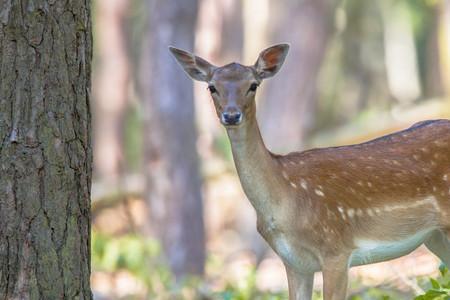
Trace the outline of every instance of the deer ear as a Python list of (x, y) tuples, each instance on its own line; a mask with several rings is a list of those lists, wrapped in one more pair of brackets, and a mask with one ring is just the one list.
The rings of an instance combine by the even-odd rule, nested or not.
[(255, 69), (259, 77), (262, 79), (268, 78), (274, 76), (278, 72), (282, 65), (286, 57), (289, 50), (289, 44), (279, 44), (270, 47), (262, 51), (259, 56), (254, 66)]
[(211, 77), (212, 73), (216, 67), (211, 64), (205, 60), (195, 55), (177, 48), (169, 47), (169, 49), (178, 62), (183, 68), (186, 73), (192, 78), (196, 80), (203, 81), (209, 81)]

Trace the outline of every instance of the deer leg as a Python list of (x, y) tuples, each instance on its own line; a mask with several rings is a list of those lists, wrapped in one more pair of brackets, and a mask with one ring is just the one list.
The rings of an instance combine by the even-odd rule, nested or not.
[(313, 285), (314, 277), (314, 273), (301, 273), (295, 272), (287, 266), (285, 266), (286, 268), (288, 282), (289, 294), (289, 300), (310, 300), (312, 297)]
[(450, 268), (450, 238), (443, 232), (439, 230), (436, 230), (425, 243), (426, 247), (433, 253), (440, 258), (443, 263), (448, 267)]
[(323, 278), (323, 286), (324, 300), (345, 300), (346, 296), (348, 280), (349, 256), (338, 256), (340, 257), (335, 257), (324, 260), (324, 264), (322, 268)]

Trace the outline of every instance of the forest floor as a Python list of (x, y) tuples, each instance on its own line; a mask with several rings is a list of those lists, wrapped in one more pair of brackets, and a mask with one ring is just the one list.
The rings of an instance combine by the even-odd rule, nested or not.
[[(232, 172), (225, 172), (219, 167), (221, 176), (210, 176), (204, 187), (205, 220), (207, 231), (207, 246), (208, 260), (205, 279), (202, 283), (194, 283), (207, 294), (217, 295), (203, 299), (252, 299), (245, 296), (235, 297), (227, 297), (219, 293), (230, 287), (244, 288), (248, 281), (252, 281), (252, 289), (265, 293), (284, 294), (287, 288), (287, 283), (283, 265), (256, 232), (256, 222), (253, 210), (242, 191), (237, 178)], [(92, 285), (96, 299), (148, 299), (148, 289), (165, 291), (170, 288), (168, 270), (160, 265), (153, 266), (144, 258), (131, 258), (131, 263), (124, 263), (129, 252), (135, 251), (130, 245), (139, 245), (140, 241), (146, 241), (145, 233), (149, 231), (146, 212), (146, 203), (141, 197), (131, 196), (119, 196), (93, 204), (93, 262)], [(438, 275), (439, 261), (422, 246), (409, 255), (392, 261), (352, 268), (350, 272), (351, 276), (350, 294), (359, 295), (366, 293), (370, 287), (375, 287), (384, 292), (397, 295), (388, 299), (411, 299), (413, 295), (423, 292), (419, 278)], [(320, 291), (322, 284), (321, 274), (317, 273), (314, 286), (315, 290)], [(159, 299), (196, 299), (196, 296), (188, 295), (174, 297), (168, 296)], [(166, 280), (158, 280), (151, 274), (139, 269), (146, 268), (160, 277), (168, 276)], [(104, 245), (101, 251), (97, 249), (98, 236), (103, 236)], [(353, 298), (356, 299), (387, 299), (378, 296), (370, 298)], [(133, 267), (133, 259), (137, 260)]]

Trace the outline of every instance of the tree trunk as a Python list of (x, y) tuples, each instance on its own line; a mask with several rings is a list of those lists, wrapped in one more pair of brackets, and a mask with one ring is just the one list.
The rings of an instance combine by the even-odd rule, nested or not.
[(218, 55), (224, 63), (237, 62), (241, 62), (243, 54), (243, 17), (242, 13), (243, 7), (243, 0), (223, 0), (220, 1), (221, 11), (219, 12), (222, 16), (221, 32), (218, 33), (221, 37), (221, 43)]
[(439, 20), (440, 24), (439, 32), (440, 38), (439, 44), (440, 50), (441, 72), (441, 76), (443, 81), (443, 86), (445, 91), (445, 95), (448, 100), (450, 100), (450, 0), (441, 1), (440, 10)]
[(87, 1), (52, 1), (48, 0), (34, 1), (2, 0), (0, 6), (0, 299), (91, 299), (90, 282), (90, 201), (91, 155), (89, 94), (91, 50), (92, 51), (90, 9)]
[(127, 54), (124, 27), (125, 16), (130, 0), (125, 0), (97, 0), (96, 19), (97, 35), (98, 63), (96, 81), (93, 89), (95, 100), (94, 139), (94, 174), (109, 187), (116, 187), (124, 167), (122, 132), (125, 110), (127, 102), (129, 75), (129, 63)]
[(270, 16), (271, 32), (270, 36), (273, 43), (286, 42), (291, 44), (290, 52), (279, 74), (267, 84), (267, 90), (260, 106), (258, 117), (260, 121), (262, 134), (269, 149), (284, 152), (298, 150), (303, 146), (303, 141), (306, 129), (311, 126), (313, 119), (314, 102), (317, 94), (316, 86), (319, 72), (329, 39), (332, 33), (333, 24), (332, 14), (334, 10), (334, 1), (319, 0), (289, 1), (275, 1), (271, 2)]
[(172, 270), (178, 278), (188, 274), (202, 274), (204, 269), (205, 247), (201, 186), (196, 148), (196, 132), (194, 124), (193, 83), (170, 56), (167, 46), (172, 45), (189, 50), (193, 50), (197, 4), (196, 0), (183, 1), (149, 0), (149, 20), (143, 52), (141, 82), (142, 93), (145, 103), (146, 126), (145, 141), (145, 163), (149, 188), (147, 193), (150, 209), (150, 216), (153, 228), (161, 241)]

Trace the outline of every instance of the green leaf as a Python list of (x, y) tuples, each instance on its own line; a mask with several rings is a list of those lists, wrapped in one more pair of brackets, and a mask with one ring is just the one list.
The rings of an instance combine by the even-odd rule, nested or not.
[(432, 278), (430, 278), (430, 280), (431, 284), (434, 289), (439, 290), (441, 287), (438, 281)]
[(443, 277), (445, 277), (448, 272), (448, 268), (443, 264), (442, 263), (439, 267), (440, 272)]

